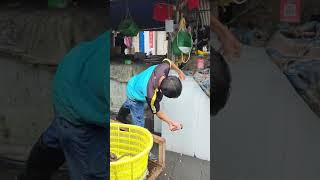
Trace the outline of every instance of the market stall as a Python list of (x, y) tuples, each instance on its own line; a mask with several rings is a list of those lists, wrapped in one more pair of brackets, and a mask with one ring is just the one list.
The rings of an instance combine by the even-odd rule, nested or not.
[[(157, 3), (155, 2), (147, 8), (154, 9), (151, 15), (152, 19), (148, 18), (146, 20), (147, 26), (139, 21), (141, 14), (136, 11), (139, 3), (123, 4), (124, 8), (117, 13), (121, 13), (123, 18), (117, 23), (114, 22), (113, 33), (113, 45), (111, 57), (111, 65), (110, 69), (111, 75), (111, 94), (116, 93), (111, 99), (111, 109), (114, 110), (118, 109), (121, 102), (126, 99), (124, 91), (125, 84), (133, 75), (137, 74), (150, 65), (159, 64), (164, 58), (168, 58), (172, 60), (184, 71), (186, 75), (191, 76), (199, 85), (205, 94), (210, 98), (210, 72), (209, 49), (208, 44), (210, 31), (209, 30), (209, 3), (202, 3), (201, 11), (195, 11), (187, 6), (176, 6), (177, 1), (173, 1), (172, 4)], [(120, 2), (116, 2), (110, 6), (119, 6)], [(167, 15), (158, 11), (161, 9), (168, 13)], [(122, 26), (127, 23), (127, 30)], [(138, 19), (136, 23), (135, 19)]]
[[(180, 97), (172, 99), (164, 97), (161, 103), (161, 109), (167, 114), (179, 122), (183, 124), (183, 130), (176, 133), (168, 130), (167, 124), (158, 119), (151, 111), (146, 103), (144, 112), (145, 126), (150, 132), (160, 137), (167, 142), (163, 154), (171, 153), (179, 159), (190, 158), (192, 163), (183, 163), (182, 160), (172, 162), (177, 164), (177, 168), (181, 165), (189, 166), (193, 163), (204, 162), (210, 163), (210, 127), (210, 50), (209, 46), (210, 24), (210, 10), (209, 1), (204, 0), (199, 2), (199, 6), (192, 7), (188, 5), (187, 1), (169, 1), (167, 4), (159, 1), (142, 1), (116, 1), (111, 3), (111, 8), (116, 18), (112, 20), (112, 45), (110, 63), (110, 99), (111, 119), (116, 118), (120, 108), (127, 98), (126, 90), (128, 82), (133, 76), (138, 74), (153, 65), (160, 64), (165, 58), (169, 59), (182, 70), (187, 79), (181, 81), (183, 87)], [(180, 173), (165, 167), (169, 164), (164, 162), (160, 172), (164, 171), (160, 176), (164, 177), (168, 173), (173, 179), (185, 176)], [(200, 147), (197, 139), (204, 139)], [(176, 76), (172, 68), (169, 74)], [(129, 115), (129, 122), (133, 120)], [(189, 142), (191, 143), (176, 143), (179, 142)], [(188, 107), (183, 106), (188, 103)], [(171, 159), (166, 159), (169, 163)], [(199, 166), (200, 169), (204, 168)]]

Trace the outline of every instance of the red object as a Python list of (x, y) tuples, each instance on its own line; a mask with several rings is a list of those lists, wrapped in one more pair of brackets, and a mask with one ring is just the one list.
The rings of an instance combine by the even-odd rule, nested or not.
[(200, 6), (200, 0), (188, 0), (188, 6), (189, 10), (198, 9)]
[(153, 31), (149, 31), (149, 47), (152, 48), (153, 48)]
[(281, 0), (280, 7), (280, 21), (285, 22), (295, 23), (299, 23), (300, 22), (301, 12), (301, 0)]
[(199, 69), (204, 69), (205, 61), (204, 59), (200, 58), (198, 58), (196, 62), (198, 70)]
[(125, 37), (124, 40), (124, 44), (129, 48), (131, 48), (132, 44), (132, 38), (130, 37)]
[(170, 4), (160, 3), (158, 3), (154, 5), (153, 14), (153, 19), (157, 21), (164, 22), (166, 21), (164, 20), (172, 19), (173, 15), (174, 6)]

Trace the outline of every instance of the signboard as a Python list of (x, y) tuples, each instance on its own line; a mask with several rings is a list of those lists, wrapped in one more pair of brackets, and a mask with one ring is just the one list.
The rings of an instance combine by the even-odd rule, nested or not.
[(144, 32), (143, 31), (139, 33), (139, 48), (140, 52), (144, 53), (145, 52), (144, 39)]
[(149, 31), (149, 47), (152, 48), (153, 48), (153, 34), (154, 36), (153, 31)]
[(300, 22), (301, 10), (301, 0), (281, 0), (280, 7), (280, 21), (285, 22), (295, 23), (299, 23)]

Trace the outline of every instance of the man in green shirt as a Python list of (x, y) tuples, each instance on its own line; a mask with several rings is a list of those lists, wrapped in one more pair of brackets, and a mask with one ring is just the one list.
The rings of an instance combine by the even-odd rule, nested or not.
[(22, 180), (49, 180), (53, 172), (55, 171), (66, 161), (68, 167), (70, 180), (105, 180), (109, 179), (109, 160), (108, 156), (109, 146), (109, 84), (110, 32), (105, 32), (94, 40), (81, 43), (70, 51), (61, 61), (58, 67), (53, 83), (53, 101), (55, 113), (54, 119), (49, 127), (41, 136), (32, 149), (29, 157), (27, 161), (26, 168), (19, 178)]

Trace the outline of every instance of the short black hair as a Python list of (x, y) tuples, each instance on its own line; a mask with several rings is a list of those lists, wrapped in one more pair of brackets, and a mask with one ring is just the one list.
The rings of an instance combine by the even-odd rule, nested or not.
[(180, 96), (182, 89), (182, 84), (179, 78), (175, 76), (167, 76), (167, 77), (163, 79), (160, 85), (160, 90), (162, 91), (163, 95), (169, 98), (176, 98)]
[(214, 116), (217, 115), (218, 112), (224, 108), (228, 99), (230, 94), (231, 85), (231, 75), (230, 71), (229, 66), (222, 55), (213, 48), (211, 48), (210, 55), (210, 61), (213, 63), (210, 65), (211, 83), (210, 81), (211, 86), (210, 93), (213, 97), (211, 103), (210, 109), (211, 113), (210, 114)]

